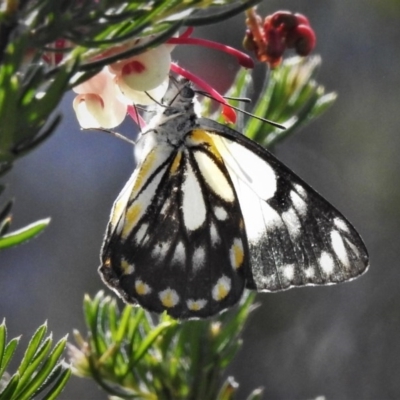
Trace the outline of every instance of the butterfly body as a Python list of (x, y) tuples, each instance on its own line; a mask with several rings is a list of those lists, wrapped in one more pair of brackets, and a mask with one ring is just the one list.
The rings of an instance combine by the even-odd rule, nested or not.
[(284, 290), (296, 286), (338, 283), (358, 276), (367, 269), (368, 258), (365, 248), (358, 234), (340, 213), (267, 151), (238, 132), (209, 119), (199, 118), (195, 110), (194, 91), (186, 80), (171, 87), (164, 100), (166, 108), (157, 115), (139, 141), (141, 161), (114, 204), (102, 249), (100, 273), (104, 281), (116, 291), (126, 302), (138, 303), (148, 310), (158, 312), (166, 311), (175, 318), (204, 318), (214, 315), (238, 302), (245, 288), (266, 291)]

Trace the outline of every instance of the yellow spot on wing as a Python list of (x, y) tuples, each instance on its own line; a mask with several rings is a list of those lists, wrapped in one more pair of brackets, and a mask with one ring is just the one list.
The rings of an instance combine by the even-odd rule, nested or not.
[(237, 269), (238, 268), (242, 265), (244, 258), (244, 252), (242, 243), (240, 239), (235, 239), (230, 251), (231, 261), (233, 267)]
[(222, 162), (222, 158), (210, 135), (208, 135), (206, 131), (201, 129), (194, 129), (191, 133), (189, 137), (191, 143), (195, 145), (207, 145), (208, 150), (216, 157)]
[(126, 213), (124, 227), (121, 235), (124, 240), (130, 233), (132, 229), (138, 221), (141, 210), (141, 205), (137, 203), (133, 203), (128, 209)]
[(170, 168), (170, 172), (171, 174), (175, 174), (180, 164), (180, 162), (182, 157), (182, 153), (180, 150), (176, 155)]
[(188, 300), (187, 303), (188, 308), (193, 311), (198, 311), (202, 309), (206, 305), (207, 301), (204, 299), (201, 299), (197, 300)]
[(179, 297), (176, 291), (172, 289), (168, 288), (158, 294), (162, 303), (164, 307), (171, 308), (175, 306), (179, 301)]
[(131, 274), (134, 272), (134, 267), (133, 265), (128, 263), (125, 259), (122, 259), (120, 264), (124, 275)]
[(145, 295), (151, 292), (151, 289), (148, 284), (145, 283), (141, 280), (136, 280), (135, 285), (135, 287), (137, 294), (141, 295)]
[(132, 199), (136, 196), (143, 185), (149, 174), (153, 166), (156, 159), (156, 154), (154, 150), (151, 150), (143, 162), (139, 167), (135, 182), (130, 198)]
[(212, 292), (212, 296), (216, 301), (220, 301), (224, 299), (229, 293), (231, 289), (231, 280), (226, 276), (222, 276), (217, 282), (215, 286), (213, 287)]

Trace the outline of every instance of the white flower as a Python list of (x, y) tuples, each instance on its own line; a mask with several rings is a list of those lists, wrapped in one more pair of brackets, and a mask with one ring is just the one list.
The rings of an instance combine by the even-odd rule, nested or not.
[[(170, 53), (174, 46), (165, 44), (141, 54), (112, 64), (108, 66), (87, 81), (75, 87), (74, 91), (79, 95), (74, 99), (73, 106), (81, 128), (112, 128), (122, 123), (126, 114), (128, 105), (135, 104), (148, 105), (161, 100), (168, 88), (168, 76), (171, 64), (171, 57)], [(126, 44), (124, 48), (119, 47), (118, 52), (127, 48)]]

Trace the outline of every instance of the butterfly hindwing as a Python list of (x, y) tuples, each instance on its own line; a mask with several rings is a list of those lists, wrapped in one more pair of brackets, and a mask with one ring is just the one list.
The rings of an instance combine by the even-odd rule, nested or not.
[(224, 160), (236, 190), (246, 227), (247, 237), (249, 244), (253, 282), (248, 282), (247, 287), (263, 291), (272, 291), (288, 289), (295, 286), (334, 284), (355, 278), (364, 272), (368, 265), (368, 255), (361, 238), (352, 226), (337, 210), (266, 150), (238, 132), (208, 119), (199, 119), (199, 125), (204, 129), (208, 129), (212, 138)]
[[(154, 164), (151, 168), (145, 158), (132, 179), (130, 186), (132, 194), (118, 220), (113, 216), (118, 208), (118, 198), (113, 211), (108, 236), (103, 248), (101, 273), (106, 282), (115, 288), (126, 301), (139, 303), (148, 310), (159, 312), (166, 310), (171, 315), (178, 318), (207, 317), (233, 305), (240, 299), (245, 285), (245, 277), (249, 272), (249, 257), (247, 240), (236, 192), (222, 158), (206, 133), (200, 130), (194, 130), (187, 135), (185, 145), (178, 148), (170, 148), (169, 156), (156, 162), (158, 155), (152, 155)], [(132, 223), (132, 215), (136, 215), (136, 220)]]
[(138, 303), (148, 310), (158, 312), (166, 311), (175, 318), (204, 318), (214, 315), (238, 302), (245, 287), (261, 291), (278, 291), (300, 286), (333, 284), (353, 279), (365, 272), (368, 266), (368, 254), (362, 240), (351, 224), (332, 206), (264, 148), (235, 130), (211, 120), (198, 117), (194, 109), (195, 93), (187, 80), (173, 82), (164, 99), (166, 105), (153, 119), (139, 141), (141, 161), (114, 204), (102, 249), (100, 273), (104, 281), (127, 302)]

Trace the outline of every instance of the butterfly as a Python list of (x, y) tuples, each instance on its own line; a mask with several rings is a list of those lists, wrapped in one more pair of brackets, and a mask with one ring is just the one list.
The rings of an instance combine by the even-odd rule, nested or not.
[(114, 203), (101, 252), (100, 274), (104, 282), (114, 290), (128, 303), (139, 304), (145, 309), (158, 313), (165, 311), (174, 318), (181, 319), (210, 317), (236, 304), (246, 288), (262, 292), (274, 292), (307, 285), (328, 285), (350, 280), (364, 273), (368, 266), (368, 253), (358, 233), (342, 214), (268, 151), (239, 132), (210, 119), (199, 117), (195, 111), (196, 94), (188, 80), (173, 81), (163, 100), (164, 107), (154, 118), (137, 143), (140, 149), (141, 158), (133, 174)]

